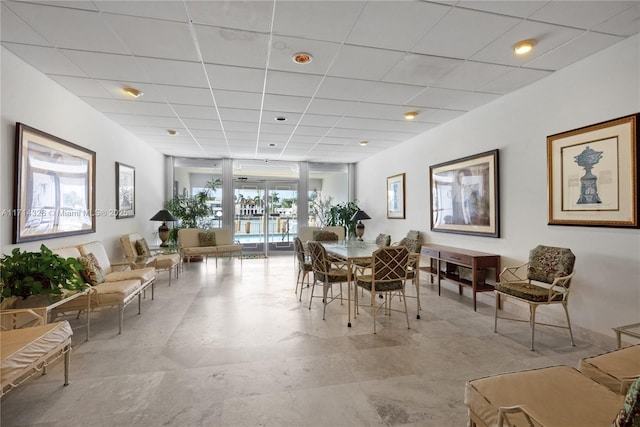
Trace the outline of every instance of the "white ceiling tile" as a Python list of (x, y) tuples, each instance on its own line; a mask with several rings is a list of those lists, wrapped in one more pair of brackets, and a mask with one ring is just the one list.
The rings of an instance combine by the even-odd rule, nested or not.
[(183, 119), (183, 123), (191, 130), (221, 130), (222, 128), (219, 120), (216, 118), (214, 119)]
[(224, 127), (225, 131), (255, 132), (256, 133), (258, 132), (258, 128), (257, 117), (255, 122), (239, 121), (228, 120), (228, 119), (224, 121)]
[(179, 86), (172, 86), (159, 84), (155, 86), (166, 102), (178, 104), (208, 106), (214, 106), (211, 90), (207, 88), (199, 88)]
[[(368, 3), (348, 37), (347, 43), (365, 46), (385, 48), (406, 52), (450, 10), (449, 6), (425, 2), (408, 2), (399, 8), (397, 1), (373, 1)], [(385, 27), (385, 31), (379, 30)]]
[(128, 101), (104, 98), (94, 98), (84, 97), (83, 100), (98, 110), (105, 113), (115, 113), (137, 115), (168, 117), (173, 118), (175, 115), (168, 105), (163, 103), (143, 102), (136, 100), (132, 100)]
[[(271, 48), (271, 52), (269, 60), (269, 69), (299, 73), (306, 73), (324, 75), (327, 71), (338, 51), (341, 45), (337, 43), (299, 38), (274, 35), (272, 39)], [(306, 64), (298, 64), (293, 61), (293, 55), (302, 52), (312, 54), (312, 61)]]
[(313, 100), (307, 111), (308, 113), (334, 115), (339, 116), (347, 114), (358, 106), (359, 102), (328, 99), (318, 98), (316, 96)]
[(501, 95), (487, 93), (475, 92), (467, 92), (464, 96), (457, 100), (451, 103), (450, 108), (456, 110), (470, 111), (481, 106), (500, 98)]
[(220, 130), (207, 129), (203, 129), (189, 128), (190, 132), (192, 133), (194, 137), (199, 138), (203, 138), (209, 140), (216, 140), (224, 142), (224, 133)]
[(273, 125), (273, 127), (281, 126), (282, 128), (286, 128), (290, 126), (295, 126), (299, 120), (302, 116), (302, 114), (294, 113), (287, 113), (285, 117), (287, 120), (283, 122), (277, 121), (276, 118), (284, 115), (279, 111), (270, 111), (264, 110), (261, 119), (261, 123), (266, 124)]
[(267, 78), (266, 93), (308, 97), (312, 96), (322, 79), (322, 76), (311, 75), (298, 73), (294, 73), (274, 71), (268, 71)]
[(305, 126), (309, 126), (330, 127), (336, 125), (342, 118), (337, 116), (321, 115), (311, 114), (307, 114), (302, 117), (300, 124)]
[(435, 86), (442, 88), (446, 88), (466, 90), (476, 90), (489, 82), (493, 81), (508, 72), (513, 70), (513, 67), (471, 61), (467, 61), (455, 69), (450, 73), (438, 81)]
[(284, 135), (290, 135), (294, 131), (297, 120), (291, 122), (288, 125), (277, 122), (273, 123), (262, 123), (260, 127), (261, 134), (276, 134), (281, 136)]
[(269, 34), (224, 28), (195, 25), (194, 27), (204, 62), (214, 64), (260, 68), (265, 68), (267, 59), (269, 43)]
[(60, 50), (60, 52), (70, 60), (87, 75), (96, 79), (119, 80), (138, 82), (143, 82), (148, 81), (148, 75), (137, 59), (131, 56), (71, 50)]
[(276, 6), (273, 30), (274, 34), (293, 36), (299, 36), (312, 39), (341, 42), (346, 38), (366, 3), (361, 1), (277, 1)]
[(529, 16), (537, 10), (544, 6), (549, 0), (535, 0), (531, 1), (527, 0), (509, 0), (505, 1), (485, 0), (462, 0), (455, 5), (458, 7), (468, 8), (470, 9), (481, 10), (498, 14), (516, 17), (525, 18)]
[[(552, 50), (558, 46), (580, 35), (584, 31), (575, 29), (553, 25), (529, 21), (525, 21), (512, 28), (473, 56), (472, 60), (493, 63), (517, 66), (522, 65)], [(536, 41), (535, 47), (529, 54), (520, 56), (515, 55), (513, 51), (513, 47), (517, 42), (528, 39), (532, 39)]]
[(24, 44), (3, 43), (4, 46), (16, 55), (35, 68), (46, 74), (52, 74), (73, 76), (80, 77), (87, 77), (87, 74), (84, 72), (63, 54), (55, 48), (28, 45)]
[(264, 98), (264, 106), (263, 104), (264, 110), (277, 111), (285, 113), (289, 112), (298, 113), (303, 113), (306, 109), (311, 99), (310, 97), (284, 96), (285, 95), (266, 94)]
[(195, 61), (199, 60), (195, 45), (189, 29), (189, 24), (180, 22), (135, 17), (111, 14), (103, 14), (104, 18), (113, 29), (118, 33), (120, 38), (134, 55), (169, 59), (176, 60)]
[(106, 23), (100, 14), (92, 11), (67, 8), (53, 7), (22, 2), (12, 2), (9, 6), (13, 12), (24, 20), (41, 35), (55, 46), (63, 48), (125, 54), (130, 53)]
[(484, 12), (456, 8), (449, 13), (423, 38), (413, 47), (410, 51), (425, 54), (465, 59), (469, 58), (482, 48), (493, 41), (506, 31), (518, 24), (522, 20), (518, 18), (496, 15)]
[[(141, 135), (163, 136), (167, 136), (167, 129), (160, 127), (141, 126), (129, 125), (125, 125), (124, 128), (136, 134)], [(177, 134), (182, 136), (187, 135), (186, 130), (182, 127), (173, 128), (179, 133)]]
[(182, 126), (180, 120), (176, 117), (160, 117), (143, 115), (139, 116), (130, 114), (118, 113), (105, 113), (105, 115), (121, 125), (127, 125), (161, 127), (168, 129), (170, 129)]
[(624, 11), (612, 17), (608, 20), (592, 28), (593, 31), (596, 31), (623, 36), (630, 36), (639, 32), (640, 24), (640, 2), (635, 2), (632, 6)]
[(332, 77), (327, 77), (324, 81), (318, 92), (317, 97), (324, 98), (352, 101), (376, 102), (402, 105), (406, 100), (411, 98), (420, 87), (391, 83), (375, 82), (351, 79)]
[(344, 118), (335, 126), (341, 128), (359, 129), (378, 130), (382, 130), (403, 132), (417, 134), (427, 130), (431, 127), (430, 124), (405, 121), (385, 120), (361, 118)]
[(620, 41), (621, 37), (617, 36), (592, 32), (586, 32), (580, 36), (546, 54), (538, 57), (525, 65), (531, 67), (550, 70), (557, 70), (616, 43)]
[(206, 64), (205, 66), (212, 88), (217, 89), (236, 90), (240, 91), (257, 92), (262, 93), (264, 84), (265, 71), (260, 69)]
[(247, 141), (251, 143), (257, 141), (257, 134), (253, 132), (246, 132), (230, 131), (226, 133), (227, 137), (229, 141), (239, 145), (242, 141), (246, 144)]
[(423, 86), (427, 86), (432, 85), (450, 73), (457, 67), (464, 64), (464, 60), (409, 53), (405, 55), (402, 59), (390, 72), (386, 74), (382, 80), (388, 82), (411, 84)]
[(206, 88), (209, 87), (202, 64), (195, 62), (191, 62), (137, 57), (136, 60), (146, 71), (147, 80), (157, 84), (171, 85), (176, 86), (186, 86)]
[(192, 1), (188, 0), (185, 3), (189, 11), (194, 23), (203, 24), (252, 31), (265, 32), (269, 32), (271, 23), (272, 11), (274, 4), (273, 0), (249, 1), (240, 1), (236, 0), (228, 1)]
[[(102, 12), (118, 14), (167, 20), (182, 22), (188, 22), (188, 16), (183, 2), (162, 0), (158, 1), (152, 0), (137, 1), (123, 0), (119, 1), (109, 0), (94, 0), (93, 2), (98, 8)], [(65, 3), (72, 3), (67, 0)]]
[(326, 134), (328, 130), (326, 127), (300, 125), (296, 129), (295, 137), (301, 137), (299, 138), (308, 137), (320, 137)]
[(191, 105), (173, 104), (172, 106), (178, 116), (184, 119), (197, 119), (214, 120), (218, 118), (217, 110), (213, 107)]
[(479, 88), (480, 91), (489, 93), (500, 94), (506, 94), (532, 83), (551, 74), (553, 72), (543, 70), (523, 68), (516, 68), (495, 80)]
[(404, 54), (403, 52), (371, 48), (358, 46), (344, 45), (340, 51), (335, 61), (326, 74), (332, 76), (351, 78), (356, 78), (366, 80), (379, 80), (403, 58)]
[(590, 29), (595, 26), (604, 22), (633, 5), (634, 1), (577, 1), (551, 1), (531, 15), (530, 14), (529, 19), (536, 20), (585, 29)]
[(409, 101), (408, 104), (412, 106), (416, 106), (433, 108), (450, 109), (452, 105), (467, 94), (466, 91), (438, 88), (429, 88)]
[(218, 107), (243, 108), (259, 110), (261, 105), (262, 95), (259, 93), (222, 90), (214, 90), (215, 101)]
[(49, 77), (79, 97), (110, 98), (111, 98), (111, 94), (95, 80), (86, 78), (58, 75), (53, 75)]
[(3, 42), (15, 42), (27, 44), (32, 44), (44, 46), (52, 46), (49, 42), (40, 35), (23, 20), (18, 17), (3, 2), (0, 5), (0, 38)]

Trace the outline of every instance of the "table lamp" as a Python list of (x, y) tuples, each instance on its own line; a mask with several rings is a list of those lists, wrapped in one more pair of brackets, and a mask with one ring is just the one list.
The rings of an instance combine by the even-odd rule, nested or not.
[(351, 221), (353, 221), (357, 220), (358, 222), (356, 226), (356, 230), (357, 240), (361, 241), (363, 240), (362, 235), (363, 237), (365, 227), (363, 223), (362, 224), (362, 220), (371, 219), (371, 217), (366, 214), (363, 210), (359, 210), (352, 216)]
[(156, 221), (162, 221), (162, 226), (161, 224), (158, 230), (158, 234), (161, 241), (160, 247), (167, 247), (168, 245), (167, 241), (169, 237), (169, 228), (166, 224), (167, 221), (176, 221), (176, 220), (169, 211), (165, 210), (160, 210), (149, 220)]

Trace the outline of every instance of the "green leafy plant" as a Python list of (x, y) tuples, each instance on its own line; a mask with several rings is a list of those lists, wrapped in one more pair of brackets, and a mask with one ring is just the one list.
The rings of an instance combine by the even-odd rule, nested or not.
[(353, 236), (355, 233), (356, 221), (350, 220), (359, 209), (356, 201), (352, 201), (350, 202), (343, 202), (332, 206), (327, 210), (325, 211), (324, 224), (327, 226), (343, 226), (345, 229), (345, 235), (349, 237)]
[(177, 230), (180, 228), (209, 228), (213, 221), (213, 206), (207, 202), (212, 200), (211, 193), (216, 191), (222, 185), (222, 181), (218, 178), (213, 178), (206, 183), (205, 188), (192, 196), (186, 195), (177, 195), (165, 204), (165, 208), (175, 217), (180, 221), (170, 232), (169, 241), (177, 242)]
[(84, 268), (74, 257), (66, 259), (54, 253), (44, 245), (40, 245), (40, 252), (21, 251), (20, 248), (14, 248), (10, 255), (3, 256), (0, 260), (0, 296), (2, 300), (14, 296), (21, 297), (25, 299), (31, 295), (48, 294), (61, 295), (64, 289), (76, 291), (84, 289), (88, 286), (80, 277), (78, 273)]

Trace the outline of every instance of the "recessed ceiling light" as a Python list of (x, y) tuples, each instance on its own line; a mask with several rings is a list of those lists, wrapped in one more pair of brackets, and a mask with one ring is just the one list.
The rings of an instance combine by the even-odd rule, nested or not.
[(519, 42), (515, 45), (514, 46), (514, 50), (515, 54), (519, 55), (523, 55), (528, 53), (532, 50), (535, 45), (535, 41), (533, 40), (525, 40), (520, 42)]
[(404, 114), (404, 116), (406, 120), (411, 120), (415, 119), (418, 114), (417, 112), (408, 112)]
[(174, 136), (178, 134), (178, 132), (176, 130), (170, 129), (166, 131), (168, 132), (167, 133), (172, 136)]
[(123, 89), (124, 93), (125, 93), (135, 98), (137, 98), (143, 95), (143, 92), (140, 91), (134, 88), (127, 87)]
[(287, 118), (283, 116), (279, 116), (274, 119), (277, 121), (286, 121), (287, 119)]
[(313, 58), (311, 54), (310, 53), (302, 52), (297, 52), (299, 53), (295, 53), (292, 57), (293, 61), (298, 64), (306, 64), (311, 62)]
[(271, 147), (276, 147), (276, 144), (274, 143), (269, 143), (268, 146)]
[(361, 141), (359, 144), (362, 146), (366, 146), (368, 143), (368, 141)]

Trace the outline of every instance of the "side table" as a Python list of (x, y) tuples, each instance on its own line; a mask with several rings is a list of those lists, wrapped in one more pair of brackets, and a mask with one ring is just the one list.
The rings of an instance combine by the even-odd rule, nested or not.
[(613, 328), (616, 334), (617, 342), (618, 349), (622, 348), (622, 335), (626, 335), (635, 338), (640, 339), (640, 323), (636, 323), (634, 324), (626, 325), (618, 327)]

